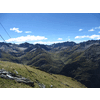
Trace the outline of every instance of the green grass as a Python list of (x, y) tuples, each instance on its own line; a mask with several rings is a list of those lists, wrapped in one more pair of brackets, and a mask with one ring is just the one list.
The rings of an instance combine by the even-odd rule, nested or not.
[[(50, 88), (51, 85), (53, 85), (53, 88), (73, 88), (71, 87), (76, 88), (85, 88), (85, 86), (79, 82), (74, 79), (70, 77), (67, 77), (62, 75), (52, 74), (52, 75), (43, 71), (39, 70), (34, 67), (26, 66), (20, 64), (4, 61), (0, 61), (0, 69), (4, 68), (5, 70), (15, 73), (14, 69), (15, 70), (19, 73), (18, 74), (31, 80), (32, 81), (34, 81), (34, 86), (35, 84), (34, 88), (39, 88), (38, 84), (36, 82), (37, 79), (39, 82), (40, 83), (46, 85), (46, 88)], [(19, 83), (13, 80), (5, 79), (0, 78), (0, 88), (32, 88), (32, 87), (27, 85), (23, 83)], [(28, 72), (27, 69), (30, 71), (32, 72), (30, 73)]]
[(13, 80), (6, 79), (0, 78), (0, 88), (30, 88), (32, 87), (23, 83), (19, 83)]

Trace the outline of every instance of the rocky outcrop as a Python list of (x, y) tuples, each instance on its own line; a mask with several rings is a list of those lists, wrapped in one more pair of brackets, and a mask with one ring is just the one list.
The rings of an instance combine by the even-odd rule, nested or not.
[(7, 71), (3, 69), (1, 69), (0, 72), (0, 77), (2, 78), (14, 80), (20, 83), (24, 83), (33, 87), (34, 87), (34, 82), (33, 82), (26, 78), (19, 75), (17, 75), (13, 73)]

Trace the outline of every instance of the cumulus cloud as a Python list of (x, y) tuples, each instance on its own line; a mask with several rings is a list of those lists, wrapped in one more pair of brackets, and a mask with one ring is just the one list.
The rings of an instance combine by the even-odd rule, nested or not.
[(100, 39), (100, 35), (93, 35), (88, 38), (95, 39)]
[(9, 29), (18, 33), (22, 33), (22, 31), (19, 31), (19, 28), (17, 28), (13, 27), (15, 28), (11, 28)]
[(41, 40), (46, 40), (47, 38), (43, 36), (38, 36), (30, 35), (26, 35), (28, 36), (23, 36), (15, 38), (12, 38), (5, 41), (8, 42), (19, 42), (17, 43), (22, 42), (30, 41)]
[(75, 39), (77, 39), (80, 38), (78, 39), (90, 37), (87, 35), (88, 36), (85, 35), (83, 36), (76, 36)]
[(84, 29), (79, 29), (79, 31), (82, 31)]
[(25, 33), (33, 33), (30, 31), (25, 31)]
[(94, 29), (89, 29), (91, 30), (87, 30), (90, 31), (94, 31)]
[(100, 35), (94, 35), (96, 34), (90, 36), (88, 35), (80, 36), (76, 36), (75, 39), (87, 38), (94, 39), (100, 39)]
[(62, 38), (58, 38), (58, 40), (62, 40)]

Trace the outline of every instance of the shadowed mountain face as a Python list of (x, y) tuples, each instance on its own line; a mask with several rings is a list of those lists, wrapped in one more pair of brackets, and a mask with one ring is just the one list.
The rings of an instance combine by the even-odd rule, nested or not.
[(64, 75), (72, 77), (76, 79), (88, 87), (93, 88), (91, 87), (97, 88), (99, 87), (100, 89), (100, 45), (93, 45), (87, 49), (83, 52), (80, 54), (82, 55), (80, 55), (74, 59), (73, 60), (73, 61), (68, 64), (66, 64), (60, 73)]
[(34, 45), (33, 44), (25, 43), (17, 45), (18, 44), (4, 43), (0, 42), (0, 60), (12, 61), (13, 62), (26, 64), (31, 66), (31, 67), (35, 66), (37, 68), (50, 73), (56, 73), (61, 74), (72, 77), (76, 79), (87, 86), (88, 87), (100, 87), (100, 40), (89, 40), (89, 41), (78, 43), (80, 44), (77, 44), (73, 42), (68, 42), (60, 43), (49, 45), (38, 44)]

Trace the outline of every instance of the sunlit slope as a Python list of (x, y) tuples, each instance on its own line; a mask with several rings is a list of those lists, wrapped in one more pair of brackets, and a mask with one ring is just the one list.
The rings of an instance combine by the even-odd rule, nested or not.
[(34, 51), (26, 53), (21, 59), (21, 62), (27, 65), (38, 67), (40, 69), (47, 72), (54, 73), (59, 73), (64, 65), (62, 61), (57, 59), (55, 59), (50, 55), (52, 54), (48, 52), (43, 49), (39, 48)]
[[(79, 82), (78, 82), (74, 79), (70, 77), (62, 76), (64, 75), (50, 74), (43, 71), (41, 71), (37, 69), (27, 66), (26, 66), (19, 64), (9, 62), (5, 61), (0, 61), (0, 69), (2, 69), (2, 68), (8, 71), (12, 72), (16, 74), (15, 71), (15, 69), (18, 73), (18, 75), (20, 75), (29, 79), (32, 81), (34, 81), (34, 86), (35, 84), (34, 88), (39, 88), (39, 86), (36, 81), (37, 81), (42, 84), (42, 83), (47, 87), (45, 88), (50, 88), (52, 86), (54, 88), (73, 88), (71, 87), (76, 88), (85, 88), (85, 86)], [(6, 79), (0, 78), (0, 87), (2, 88), (6, 88), (4, 87), (9, 88), (32, 88), (32, 87), (27, 85), (23, 83), (19, 83), (13, 80)]]

